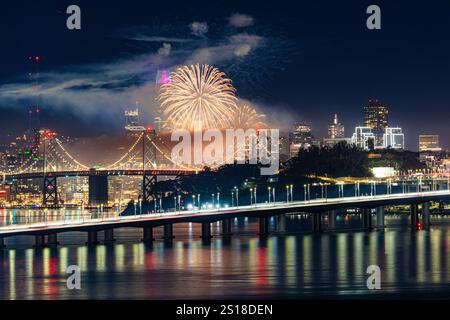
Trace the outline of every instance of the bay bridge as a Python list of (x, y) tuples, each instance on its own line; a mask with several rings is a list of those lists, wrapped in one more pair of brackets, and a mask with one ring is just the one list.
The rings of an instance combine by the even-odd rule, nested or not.
[[(198, 172), (201, 168), (189, 167), (181, 164), (172, 158), (170, 150), (165, 146), (163, 141), (152, 131), (144, 129), (138, 135), (128, 150), (113, 163), (103, 167), (93, 168), (80, 162), (66, 149), (60, 139), (51, 131), (46, 131), (40, 146), (43, 154), (42, 161), (36, 161), (30, 157), (17, 168), (11, 171), (1, 172), (3, 182), (13, 182), (18, 180), (37, 179), (43, 179), (42, 192), (42, 202), (44, 206), (57, 206), (60, 201), (58, 194), (58, 178), (81, 177), (88, 177), (89, 193), (89, 206), (107, 205), (108, 201), (108, 177), (115, 176), (142, 176), (142, 200), (149, 200), (153, 186), (157, 181), (159, 177), (173, 177)], [(158, 155), (165, 160), (165, 165), (156, 163)], [(141, 161), (137, 162), (138, 157)]]

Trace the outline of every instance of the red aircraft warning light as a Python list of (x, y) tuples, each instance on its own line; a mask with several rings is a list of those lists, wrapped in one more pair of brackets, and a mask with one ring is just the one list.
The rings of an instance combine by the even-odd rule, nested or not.
[(46, 137), (48, 138), (52, 138), (55, 134), (53, 131), (49, 130), (45, 132)]

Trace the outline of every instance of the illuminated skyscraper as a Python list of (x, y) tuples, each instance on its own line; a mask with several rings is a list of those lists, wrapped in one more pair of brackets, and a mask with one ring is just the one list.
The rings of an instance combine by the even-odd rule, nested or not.
[(296, 156), (300, 149), (307, 149), (311, 147), (313, 138), (310, 125), (305, 123), (299, 123), (295, 125), (293, 132), (292, 131), (290, 135), (290, 148), (289, 146), (290, 153), (290, 157)]
[(136, 110), (125, 110), (125, 129), (129, 132), (142, 132), (145, 128), (140, 124), (139, 115), (139, 109), (134, 109)]
[(352, 137), (352, 143), (356, 145), (356, 147), (357, 147), (364, 150), (373, 150), (374, 146), (375, 136), (372, 131), (371, 128), (367, 127), (356, 127)]
[(370, 99), (368, 104), (364, 108), (364, 126), (371, 129), (375, 137), (375, 147), (383, 147), (383, 137), (385, 130), (388, 125), (388, 107), (383, 104), (377, 99)]
[(311, 143), (313, 138), (310, 125), (305, 123), (300, 123), (295, 125), (294, 129), (291, 135), (291, 144), (297, 144), (301, 145), (302, 148), (307, 148), (311, 146)]
[(338, 118), (336, 113), (334, 116), (333, 122), (328, 126), (328, 138), (335, 139), (340, 138), (344, 138), (345, 134), (345, 130), (344, 126), (340, 123), (339, 124)]

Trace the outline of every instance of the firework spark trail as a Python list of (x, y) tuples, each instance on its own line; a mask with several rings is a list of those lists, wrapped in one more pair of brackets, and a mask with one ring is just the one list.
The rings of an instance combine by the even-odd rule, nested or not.
[(158, 98), (161, 102), (168, 129), (184, 129), (193, 130), (195, 121), (201, 121), (202, 125), (204, 129), (212, 128), (221, 129), (228, 128), (233, 125), (233, 117), (237, 108), (235, 90), (230, 79), (222, 72), (215, 68), (208, 65), (197, 65), (185, 66), (179, 68), (170, 74), (170, 82), (161, 86), (160, 93)]
[(236, 109), (234, 116), (233, 124), (234, 128), (251, 129), (266, 128), (268, 127), (265, 121), (265, 115), (257, 113), (257, 112), (254, 108), (247, 104), (239, 103)]

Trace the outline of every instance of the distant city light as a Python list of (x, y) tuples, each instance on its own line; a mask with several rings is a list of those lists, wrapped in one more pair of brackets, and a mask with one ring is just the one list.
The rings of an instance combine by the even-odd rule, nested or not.
[(395, 169), (392, 167), (374, 167), (373, 169), (372, 167), (372, 172), (375, 178), (383, 178), (390, 177), (395, 175)]

